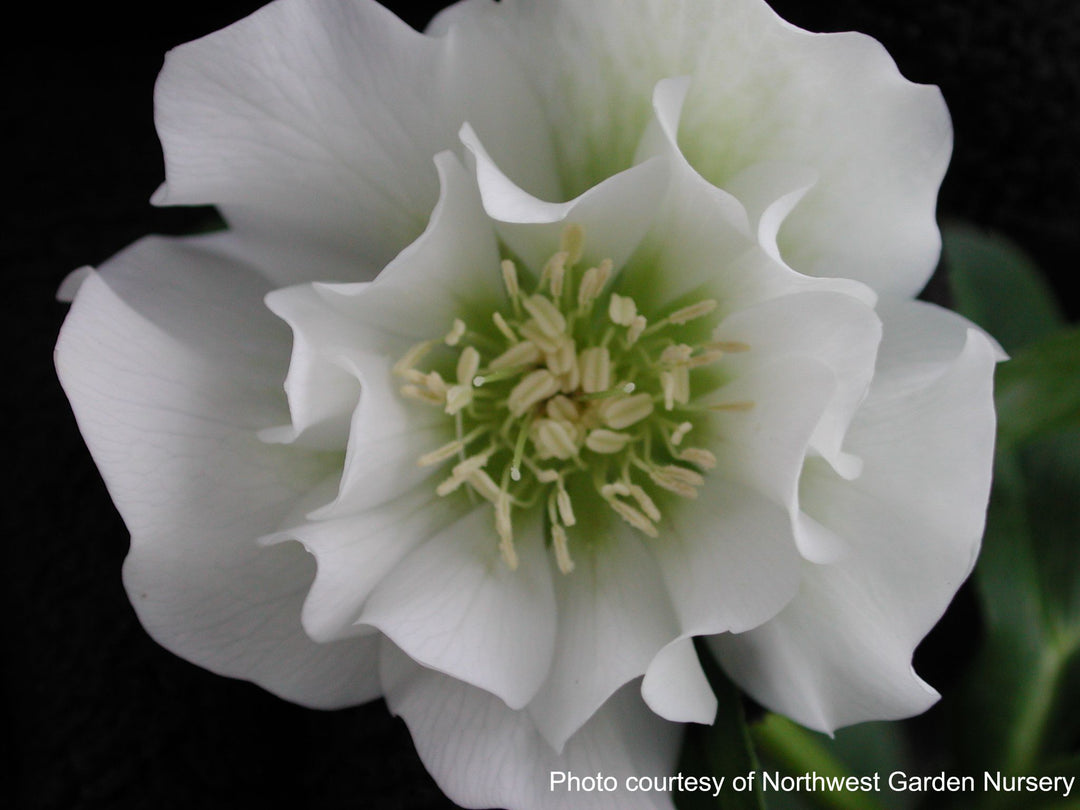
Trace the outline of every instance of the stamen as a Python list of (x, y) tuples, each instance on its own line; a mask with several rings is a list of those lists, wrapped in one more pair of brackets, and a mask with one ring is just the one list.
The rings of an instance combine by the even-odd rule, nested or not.
[(492, 314), (492, 319), (495, 325), (507, 340), (512, 344), (516, 344), (519, 339), (507, 323), (505, 318), (497, 311)]
[(546, 412), (549, 418), (561, 420), (572, 423), (576, 423), (580, 418), (580, 411), (576, 404), (566, 396), (558, 395), (549, 400), (546, 405)]
[(607, 401), (600, 406), (601, 418), (608, 427), (618, 430), (628, 427), (646, 418), (652, 413), (654, 408), (652, 398), (649, 394), (643, 393), (620, 399)]
[(584, 229), (579, 224), (573, 223), (566, 226), (562, 232), (560, 238), (560, 251), (566, 253), (567, 257), (566, 261), (569, 266), (574, 266), (581, 258), (583, 250), (584, 240)]
[(580, 310), (587, 310), (600, 294), (612, 274), (613, 264), (610, 259), (604, 259), (598, 266), (590, 267), (583, 275), (578, 292), (578, 304)]
[(558, 380), (546, 369), (538, 369), (529, 373), (514, 388), (510, 393), (507, 405), (512, 415), (517, 416), (523, 415), (529, 408), (559, 392), (560, 388)]
[(466, 444), (461, 440), (454, 440), (433, 451), (421, 456), (418, 460), (418, 466), (424, 467), (436, 465), (454, 456), (463, 450)]
[(516, 268), (512, 260), (507, 259), (502, 261), (500, 266), (505, 288), (510, 299), (515, 301), (520, 293), (520, 288)]
[(531, 434), (532, 441), (541, 459), (556, 458), (564, 460), (572, 458), (578, 454), (578, 446), (575, 440), (576, 430), (572, 424), (558, 420), (545, 418), (536, 420), (533, 424)]
[(486, 472), (481, 469), (468, 473), (467, 480), (474, 490), (483, 497), (493, 503), (497, 503), (500, 497), (500, 489)]
[(671, 445), (678, 446), (693, 427), (692, 423), (688, 422), (682, 422), (671, 435)]
[(703, 485), (704, 480), (698, 473), (676, 465), (667, 465), (660, 467), (656, 467), (650, 470), (649, 475), (652, 481), (663, 488), (676, 494), (692, 499), (697, 497), (698, 493), (696, 487)]
[(570, 497), (564, 486), (561, 477), (557, 484), (557, 488), (556, 501), (560, 518), (565, 526), (570, 527), (576, 525), (576, 518), (572, 506)]
[(489, 363), (487, 368), (494, 370), (537, 364), (541, 360), (542, 355), (538, 347), (532, 342), (527, 340), (518, 343), (504, 352)]
[(545, 355), (546, 364), (553, 374), (557, 376), (570, 372), (576, 362), (576, 347), (574, 341), (567, 337), (563, 336), (556, 351)]
[(463, 385), (471, 385), (472, 381), (480, 367), (480, 356), (478, 351), (472, 346), (467, 346), (462, 352), (459, 357), (456, 369), (457, 381)]
[(668, 366), (674, 367), (683, 365), (688, 362), (693, 353), (693, 348), (685, 344), (676, 344), (667, 347), (661, 352), (659, 360), (661, 364)]
[(611, 386), (611, 360), (610, 351), (605, 347), (589, 347), (579, 354), (579, 365), (581, 369), (581, 389), (587, 393), (596, 393), (605, 391)]
[(687, 322), (704, 316), (715, 310), (718, 305), (717, 301), (710, 299), (705, 299), (694, 304), (680, 309), (673, 313), (667, 316), (666, 321), (674, 324), (681, 325)]
[(449, 346), (456, 346), (464, 335), (466, 331), (466, 326), (463, 320), (459, 318), (453, 321), (451, 329), (444, 338), (445, 344)]
[(736, 402), (721, 403), (708, 406), (708, 410), (717, 411), (741, 412), (751, 410), (756, 404), (752, 401), (734, 401)]
[(472, 386), (468, 384), (460, 384), (449, 387), (446, 392), (445, 397), (446, 401), (445, 412), (450, 415), (455, 415), (470, 405), (473, 401), (473, 394), (474, 390)]
[(637, 310), (635, 302), (631, 298), (612, 293), (609, 303), (609, 317), (614, 323), (624, 326), (630, 326), (637, 314)]
[(632, 320), (629, 326), (627, 337), (628, 345), (634, 345), (644, 332), (647, 325), (647, 321), (645, 317), (641, 315), (637, 315)]
[(594, 452), (601, 454), (613, 454), (621, 452), (633, 438), (630, 434), (617, 432), (600, 428), (590, 431), (585, 441), (585, 446)]
[(561, 525), (557, 523), (552, 525), (552, 544), (557, 564), (559, 569), (562, 574), (567, 575), (573, 571), (575, 566), (569, 554), (567, 536), (565, 531)]
[(605, 500), (609, 500), (617, 496), (626, 496), (630, 495), (630, 490), (628, 485), (620, 481), (604, 484), (600, 489), (600, 494)]
[(434, 394), (426, 388), (422, 388), (413, 384), (401, 386), (399, 391), (404, 397), (436, 406), (442, 406), (444, 401), (442, 397)]
[(641, 486), (634, 484), (629, 485), (630, 494), (635, 500), (644, 513), (654, 522), (661, 520), (661, 513), (654, 502)]
[(539, 328), (546, 336), (554, 340), (564, 336), (566, 328), (566, 319), (556, 306), (547, 298), (541, 295), (533, 295), (523, 300), (523, 305), (532, 317)]
[(717, 465), (717, 460), (714, 454), (709, 451), (702, 448), (687, 448), (679, 453), (678, 458), (681, 460), (686, 461), (706, 470), (715, 468)]
[(720, 350), (710, 350), (694, 356), (684, 365), (688, 368), (695, 368), (714, 363), (723, 358), (724, 352)]
[(610, 507), (624, 520), (632, 526), (650, 537), (655, 538), (659, 536), (657, 528), (642, 512), (626, 503), (613, 498), (606, 500)]
[(397, 363), (393, 366), (392, 370), (395, 375), (408, 377), (411, 379), (409, 374), (430, 350), (434, 342), (429, 340), (414, 344)]
[(520, 327), (520, 332), (525, 338), (533, 343), (545, 354), (556, 352), (559, 347), (558, 337), (553, 338), (546, 333), (539, 325), (535, 319), (530, 319)]
[(499, 548), (506, 563), (511, 570), (515, 570), (518, 566), (518, 557), (514, 546), (510, 499), (506, 489), (500, 489), (495, 504), (495, 520), (496, 530), (500, 538)]

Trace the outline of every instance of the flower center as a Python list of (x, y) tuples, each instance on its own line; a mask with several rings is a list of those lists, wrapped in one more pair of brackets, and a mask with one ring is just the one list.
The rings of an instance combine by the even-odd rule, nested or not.
[[(512, 570), (519, 564), (514, 544), (514, 511), (541, 504), (546, 508), (551, 546), (561, 572), (572, 572), (571, 542), (589, 543), (587, 532), (574, 535), (580, 516), (575, 504), (604, 505), (644, 535), (657, 538), (662, 513), (656, 502), (662, 492), (694, 499), (717, 458), (708, 450), (686, 443), (707, 407), (694, 405), (695, 381), (728, 352), (745, 350), (745, 344), (693, 339), (710, 333), (718, 302), (708, 297), (694, 301), (651, 321), (640, 312), (634, 299), (608, 290), (614, 269), (610, 259), (578, 272), (584, 239), (581, 226), (569, 225), (562, 234), (560, 249), (545, 264), (530, 292), (524, 291), (516, 264), (507, 258), (500, 266), (508, 304), (490, 313), (491, 326), (455, 319), (445, 337), (416, 344), (395, 364), (394, 373), (402, 379), (401, 395), (442, 409), (454, 422), (456, 439), (420, 457), (421, 467), (455, 462), (436, 492), (445, 497), (463, 486), (492, 503), (501, 556)], [(434, 352), (434, 364), (424, 372), (418, 367)], [(703, 381), (699, 388), (715, 388), (714, 382)]]

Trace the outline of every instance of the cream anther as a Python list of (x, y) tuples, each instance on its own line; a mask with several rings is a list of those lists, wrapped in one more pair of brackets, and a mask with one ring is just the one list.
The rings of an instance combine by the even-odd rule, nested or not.
[(706, 470), (715, 468), (717, 464), (717, 460), (714, 454), (709, 451), (702, 448), (686, 448), (679, 453), (678, 458), (681, 460), (686, 461)]
[(533, 444), (538, 454), (541, 459), (557, 458), (564, 460), (572, 458), (577, 455), (579, 447), (577, 440), (578, 429), (571, 423), (553, 419), (542, 418), (535, 421), (532, 425), (530, 435)]
[(661, 364), (674, 367), (686, 364), (693, 355), (693, 347), (685, 344), (675, 344), (667, 347), (661, 352), (659, 359)]
[(564, 525), (568, 527), (573, 527), (576, 523), (576, 517), (572, 507), (571, 499), (563, 484), (561, 479), (559, 479), (556, 494), (556, 501), (559, 515)]
[(652, 397), (646, 393), (642, 393), (623, 398), (606, 400), (599, 407), (601, 417), (606, 425), (615, 430), (620, 430), (635, 424), (648, 417), (654, 410)]
[(410, 373), (414, 370), (416, 366), (431, 349), (433, 342), (429, 340), (418, 343), (411, 347), (392, 368), (393, 374), (411, 379)]
[(694, 356), (685, 364), (687, 368), (694, 368), (699, 367), (717, 362), (724, 356), (724, 352), (720, 350), (710, 350)]
[(459, 357), (456, 369), (456, 375), (458, 383), (464, 385), (471, 385), (472, 381), (476, 375), (479, 369), (481, 359), (478, 351), (471, 346), (467, 346), (462, 352)]
[(580, 410), (576, 404), (566, 396), (558, 395), (547, 401), (545, 409), (546, 413), (549, 418), (572, 423), (576, 423), (580, 418)]
[(675, 465), (656, 466), (649, 471), (649, 476), (652, 481), (663, 488), (676, 494), (689, 498), (696, 498), (698, 494), (696, 487), (703, 485), (704, 480), (700, 474), (686, 468)]
[(585, 446), (594, 452), (608, 455), (621, 452), (633, 438), (630, 434), (617, 432), (601, 428), (591, 430), (585, 440)]
[(641, 315), (636, 315), (631, 321), (628, 329), (627, 338), (628, 344), (633, 345), (639, 339), (646, 329), (647, 325), (647, 321), (645, 317)]
[(612, 509), (625, 521), (635, 528), (649, 536), (655, 538), (659, 536), (658, 530), (648, 517), (636, 508), (624, 502), (611, 497), (607, 502)]
[(575, 567), (569, 552), (567, 535), (563, 527), (556, 522), (551, 528), (552, 538), (552, 544), (555, 555), (557, 565), (561, 573), (565, 575), (571, 573)]
[(533, 295), (523, 300), (523, 305), (532, 317), (539, 328), (547, 337), (553, 340), (557, 340), (565, 335), (566, 325), (566, 319), (552, 301), (541, 295)]
[(584, 230), (581, 225), (574, 223), (570, 223), (564, 228), (560, 236), (560, 251), (567, 253), (567, 264), (571, 266), (575, 265), (581, 259), (584, 242)]
[(500, 267), (505, 289), (510, 299), (514, 300), (520, 295), (520, 289), (515, 265), (511, 260), (507, 259), (502, 261)]
[(533, 406), (554, 395), (560, 391), (560, 384), (556, 377), (547, 369), (537, 369), (526, 375), (514, 388), (510, 393), (507, 405), (512, 415), (521, 416)]
[(456, 346), (465, 334), (466, 328), (464, 321), (459, 318), (453, 321), (451, 329), (444, 338), (444, 343), (449, 346)]
[(421, 456), (418, 460), (418, 466), (424, 467), (434, 465), (446, 460), (456, 455), (464, 449), (464, 442), (460, 440), (454, 440), (435, 450)]
[(526, 340), (516, 344), (491, 361), (488, 365), (489, 369), (496, 370), (536, 364), (540, 362), (542, 354), (536, 344)]
[(578, 305), (581, 310), (587, 310), (599, 296), (612, 274), (613, 264), (610, 259), (604, 259), (598, 266), (590, 267), (584, 274), (578, 292)]
[(637, 310), (635, 302), (631, 298), (612, 293), (610, 297), (608, 313), (611, 321), (619, 325), (626, 326), (630, 326), (637, 314)]
[(401, 387), (399, 391), (404, 397), (429, 404), (433, 405), (442, 406), (444, 401), (443, 397), (434, 394), (427, 388), (412, 384), (408, 384)]
[(680, 309), (667, 316), (666, 321), (676, 325), (680, 325), (692, 320), (705, 316), (715, 310), (718, 305), (717, 301), (710, 299), (705, 299), (694, 304)]
[(492, 316), (493, 322), (509, 343), (514, 344), (518, 342), (519, 338), (513, 331), (508, 324), (502, 314), (496, 311)]
[(599, 346), (585, 349), (580, 353), (578, 362), (581, 372), (581, 388), (586, 393), (596, 393), (608, 390), (611, 385), (611, 355), (607, 347)]
[(550, 371), (557, 376), (568, 373), (572, 370), (577, 361), (576, 347), (574, 342), (571, 338), (564, 336), (558, 340), (558, 347), (555, 352), (548, 353), (545, 357), (546, 364)]
[(693, 427), (692, 423), (688, 422), (682, 422), (672, 434), (670, 440), (672, 445), (678, 446)]
[(634, 499), (642, 510), (651, 520), (655, 522), (661, 520), (661, 513), (655, 503), (642, 487), (632, 483), (629, 487), (629, 493)]
[(545, 354), (556, 352), (560, 345), (557, 337), (551, 337), (542, 329), (534, 319), (530, 319), (519, 327), (522, 336), (536, 345)]
[(444, 409), (447, 414), (452, 415), (456, 414), (471, 404), (473, 400), (473, 393), (474, 389), (471, 383), (453, 385), (448, 388), (445, 396), (446, 404)]
[(501, 490), (484, 470), (477, 470), (469, 473), (467, 477), (467, 481), (474, 490), (483, 497), (493, 503), (497, 503)]

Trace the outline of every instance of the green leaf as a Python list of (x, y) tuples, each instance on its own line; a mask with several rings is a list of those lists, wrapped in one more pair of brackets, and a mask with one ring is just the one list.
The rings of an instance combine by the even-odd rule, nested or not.
[(1057, 330), (1066, 324), (1061, 310), (1050, 288), (1032, 260), (1015, 245), (1001, 236), (989, 234), (968, 226), (954, 224), (943, 227), (943, 257), (956, 310), (988, 331), (1011, 353)]
[[(1051, 758), (1071, 755), (1077, 742), (1075, 718), (1080, 715), (1080, 429), (1051, 434), (1017, 448), (1002, 448), (999, 453), (986, 535), (975, 581), (986, 619), (986, 642), (969, 679), (956, 737), (962, 764), (973, 770), (998, 769), (1007, 774), (1029, 775)], [(1007, 799), (988, 797), (988, 805), (999, 806)]]
[(1011, 360), (998, 367), (995, 383), (995, 397), (999, 422), (999, 439), (1006, 444), (1016, 444), (1053, 431), (1080, 426), (1080, 329), (1074, 328), (1056, 333), (1022, 349)]
[[(897, 725), (890, 723), (869, 723), (839, 731), (834, 738), (806, 729), (782, 716), (771, 714), (752, 727), (752, 736), (763, 759), (769, 765), (788, 775), (797, 776), (812, 773), (824, 778), (871, 777), (876, 773), (886, 773), (900, 767), (904, 758)], [(898, 801), (882, 801), (897, 798), (886, 790), (881, 793), (870, 791), (841, 789), (837, 791), (819, 790), (800, 792), (788, 805), (829, 810), (876, 810), (899, 805)]]

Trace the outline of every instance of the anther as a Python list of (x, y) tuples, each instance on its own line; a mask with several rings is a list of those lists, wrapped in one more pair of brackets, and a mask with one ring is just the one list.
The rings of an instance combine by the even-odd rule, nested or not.
[(591, 347), (582, 351), (579, 356), (579, 364), (581, 371), (581, 389), (587, 393), (596, 393), (608, 390), (611, 384), (611, 359), (609, 350), (605, 347)]
[(556, 501), (559, 515), (564, 525), (569, 527), (575, 525), (576, 519), (569, 494), (564, 487), (562, 480), (558, 479)]
[(619, 399), (615, 399), (604, 402), (600, 407), (601, 417), (606, 425), (615, 430), (620, 430), (637, 423), (651, 415), (654, 408), (651, 395), (643, 393)]
[(645, 491), (643, 488), (635, 484), (629, 485), (629, 493), (634, 499), (642, 510), (651, 520), (655, 522), (661, 520), (661, 514), (655, 503)]
[(634, 507), (624, 502), (611, 498), (606, 501), (612, 509), (625, 521), (635, 528), (649, 536), (655, 538), (659, 536), (656, 526), (640, 511)]
[(519, 338), (513, 331), (502, 315), (497, 311), (492, 314), (492, 319), (495, 325), (507, 340), (512, 344), (518, 343)]
[(628, 329), (627, 338), (628, 344), (633, 345), (639, 339), (646, 329), (647, 321), (645, 317), (639, 314), (634, 317), (631, 322)]
[(541, 295), (533, 295), (522, 300), (525, 308), (533, 318), (540, 330), (548, 337), (554, 340), (564, 336), (566, 327), (566, 319), (552, 301)]
[(637, 310), (635, 302), (631, 298), (612, 293), (610, 297), (608, 314), (612, 322), (624, 326), (630, 326), (637, 314)]
[(715, 310), (718, 305), (717, 301), (710, 299), (705, 299), (694, 304), (680, 309), (667, 316), (666, 321), (675, 324), (680, 325), (708, 314)]
[(560, 236), (560, 251), (566, 253), (566, 261), (569, 266), (574, 266), (581, 258), (583, 250), (584, 240), (584, 229), (579, 224), (573, 223), (566, 226), (563, 230)]
[(463, 320), (459, 318), (453, 320), (451, 329), (444, 338), (445, 344), (449, 346), (456, 346), (464, 335), (466, 331), (466, 326)]
[(696, 487), (701, 486), (705, 481), (698, 473), (676, 465), (667, 465), (653, 468), (649, 471), (650, 479), (659, 486), (678, 495), (689, 498), (696, 498), (698, 494)]
[(418, 460), (418, 465), (422, 467), (431, 466), (438, 464), (454, 456), (463, 450), (466, 444), (461, 440), (454, 440), (433, 451), (421, 456)]
[(510, 393), (507, 405), (512, 415), (521, 416), (534, 405), (559, 392), (560, 388), (559, 381), (546, 369), (537, 369), (526, 375), (514, 388)]
[(536, 344), (526, 340), (516, 344), (491, 361), (488, 365), (488, 369), (495, 370), (535, 364), (541, 360), (542, 355)]
[(577, 432), (573, 424), (559, 420), (545, 418), (536, 420), (532, 425), (531, 438), (540, 458), (545, 459), (554, 457), (563, 460), (570, 459), (578, 454), (578, 446), (575, 440)]
[(585, 441), (585, 445), (588, 449), (600, 454), (613, 454), (621, 452), (631, 440), (632, 435), (599, 428), (590, 431)]
[(472, 346), (467, 346), (462, 352), (459, 357), (456, 369), (457, 382), (464, 385), (470, 385), (478, 370), (480, 365), (480, 356), (478, 351)]
[(552, 525), (552, 545), (558, 567), (561, 573), (565, 575), (571, 573), (575, 567), (569, 553), (567, 537), (566, 533), (563, 527), (557, 523)]
[(429, 340), (414, 344), (396, 364), (392, 368), (393, 373), (399, 376), (410, 377), (409, 372), (413, 371), (415, 367), (431, 349), (433, 342)]
[(516, 268), (512, 260), (507, 259), (502, 261), (500, 266), (505, 288), (510, 299), (513, 300), (517, 298), (520, 293), (520, 290)]
[(717, 460), (714, 454), (709, 451), (702, 448), (687, 448), (679, 453), (678, 458), (683, 461), (686, 461), (706, 470), (715, 468), (717, 464)]
[(474, 390), (471, 384), (466, 383), (450, 386), (447, 390), (445, 396), (446, 404), (444, 409), (447, 414), (452, 415), (457, 414), (472, 403)]
[(688, 422), (682, 422), (671, 435), (671, 445), (678, 446), (693, 427), (692, 423)]

